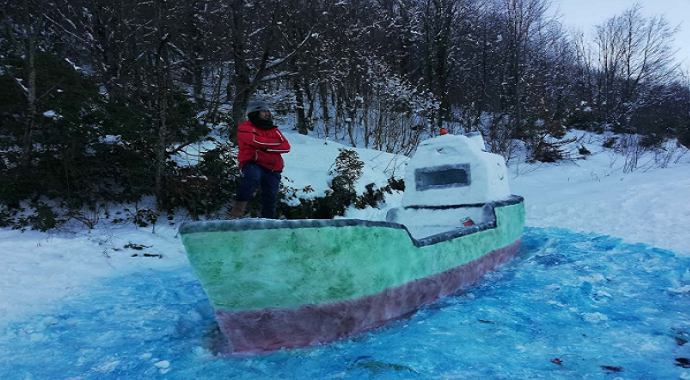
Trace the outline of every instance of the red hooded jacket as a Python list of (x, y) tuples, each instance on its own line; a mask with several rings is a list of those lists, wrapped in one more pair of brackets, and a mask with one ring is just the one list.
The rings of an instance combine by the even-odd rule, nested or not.
[(284, 162), (281, 154), (290, 152), (290, 144), (277, 127), (269, 129), (260, 129), (248, 120), (238, 126), (238, 138), (239, 152), (238, 156), (239, 164), (239, 168), (242, 169), (243, 165), (248, 162), (254, 162), (267, 169), (279, 172), (283, 170)]

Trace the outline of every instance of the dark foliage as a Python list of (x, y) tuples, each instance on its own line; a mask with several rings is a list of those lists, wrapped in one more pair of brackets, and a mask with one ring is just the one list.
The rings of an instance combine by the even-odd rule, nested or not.
[[(36, 126), (32, 134), (31, 164), (23, 165), (20, 152), (25, 131), (23, 124), (29, 116), (21, 102), (0, 102), (0, 117), (3, 121), (0, 132), (0, 175), (4, 179), (0, 191), (0, 203), (5, 205), (4, 219), (16, 217), (17, 225), (23, 228), (29, 224), (42, 230), (52, 228), (71, 219), (83, 222), (91, 228), (98, 217), (89, 215), (96, 213), (104, 203), (135, 203), (154, 192), (154, 183), (156, 134), (144, 126), (152, 122), (146, 109), (130, 102), (110, 101), (100, 93), (96, 83), (68, 63), (49, 53), (39, 52), (36, 57), (37, 93), (42, 94), (37, 101)], [(171, 140), (184, 144), (200, 140), (209, 131), (191, 118), (195, 115), (194, 107), (179, 93), (170, 93), (171, 99), (177, 106), (169, 113), (168, 124), (173, 126)], [(22, 97), (9, 74), (0, 75), (0, 93)], [(156, 223), (150, 216), (138, 216), (133, 219), (138, 225)], [(169, 160), (167, 174), (174, 182), (176, 165)], [(29, 210), (20, 210), (21, 201), (35, 200), (29, 204)], [(9, 66), (8, 73), (14, 70), (20, 73), (22, 68)]]
[(588, 149), (583, 145), (581, 145), (578, 149), (578, 153), (583, 156), (591, 155), (591, 151)]
[(564, 145), (574, 142), (576, 139), (570, 139), (555, 141), (547, 141), (546, 139), (542, 139), (533, 150), (530, 158), (530, 162), (537, 162), (552, 163), (560, 161), (566, 158), (569, 156), (564, 147)]
[[(194, 218), (222, 217), (233, 198), (239, 176), (233, 145), (219, 143), (192, 166), (180, 164), (177, 156), (187, 145), (208, 140), (212, 126), (224, 125), (228, 132), (217, 140), (234, 140), (234, 128), (243, 118), (249, 99), (271, 98), (277, 114), (297, 116), (294, 128), (305, 134), (316, 134), (383, 151), (410, 154), (420, 141), (444, 127), (453, 133), (480, 130), (495, 153), (513, 156), (517, 138), (529, 149), (531, 161), (554, 162), (569, 158), (561, 140), (569, 128), (639, 135), (642, 148), (656, 150), (673, 137), (686, 147), (690, 146), (690, 88), (686, 79), (674, 71), (669, 45), (674, 33), (663, 18), (644, 19), (636, 5), (598, 27), (591, 52), (586, 41), (575, 44), (559, 23), (549, 20), (548, 1), (484, 0), (459, 3), (455, 0), (419, 1), (360, 1), (356, 3), (323, 1), (150, 1), (116, 0), (104, 3), (82, 0), (47, 2), (5, 2), (0, 21), (0, 226), (52, 228), (72, 219), (92, 228), (101, 216), (148, 226), (157, 224), (160, 215), (185, 210)], [(389, 190), (399, 190), (405, 185), (393, 179), (383, 190), (369, 185), (363, 194), (356, 194), (353, 185), (362, 172), (354, 153), (342, 152), (332, 170), (333, 180), (325, 196), (299, 201), (289, 186), (281, 188), (279, 215), (290, 218), (316, 217), (327, 218), (342, 214), (348, 205), (376, 206)], [(140, 206), (122, 215), (108, 215), (112, 204), (137, 205), (150, 198), (156, 200), (155, 210)], [(255, 215), (260, 207), (256, 196), (247, 209)], [(610, 137), (603, 145), (612, 149), (618, 142)], [(642, 41), (648, 32), (650, 44), (625, 42)]]
[(688, 149), (690, 149), (690, 122), (683, 128), (685, 129), (680, 132), (679, 131), (678, 139), (679, 143), (686, 147)]
[(221, 211), (231, 203), (233, 199), (240, 181), (240, 172), (237, 162), (236, 150), (231, 143), (217, 143), (215, 148), (204, 152), (198, 165), (190, 167), (180, 167), (176, 165), (172, 169), (167, 182), (167, 197), (168, 207), (173, 208), (177, 207), (187, 210), (192, 218), (197, 221), (202, 216), (208, 218)]
[(609, 139), (608, 137), (602, 145), (604, 148), (614, 148), (616, 144), (617, 140), (617, 138), (615, 137), (610, 137)]

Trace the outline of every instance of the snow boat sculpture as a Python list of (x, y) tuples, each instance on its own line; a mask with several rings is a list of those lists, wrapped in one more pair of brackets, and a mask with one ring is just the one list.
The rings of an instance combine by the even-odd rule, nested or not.
[[(406, 185), (401, 208), (389, 210), (386, 221), (371, 221), (352, 219), (319, 220), (280, 220), (250, 219), (185, 223), (180, 227), (181, 237), (193, 269), (215, 309), (216, 318), (234, 353), (254, 354), (288, 348), (297, 348), (332, 341), (380, 326), (388, 321), (410, 315), (421, 306), (470, 286), (487, 272), (510, 259), (517, 252), (523, 234), (524, 218), (523, 198), (510, 194), (505, 163), (501, 156), (484, 152), (481, 136), (463, 136), (443, 135), (422, 142), (406, 168)], [(469, 216), (475, 225), (463, 226), (462, 221)]]

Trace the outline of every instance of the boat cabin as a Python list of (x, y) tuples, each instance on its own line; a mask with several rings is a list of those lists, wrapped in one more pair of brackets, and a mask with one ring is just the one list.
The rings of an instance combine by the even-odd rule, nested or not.
[(494, 222), (493, 207), (488, 203), (505, 200), (511, 196), (507, 175), (505, 160), (502, 156), (486, 152), (481, 134), (474, 133), (466, 135), (443, 135), (423, 141), (419, 146), (407, 166), (405, 179), (406, 187), (402, 201), (402, 207), (391, 209), (386, 216), (387, 221), (404, 224), (415, 238), (421, 238), (459, 228), (467, 227), (470, 223), (465, 219), (469, 217), (474, 225)]

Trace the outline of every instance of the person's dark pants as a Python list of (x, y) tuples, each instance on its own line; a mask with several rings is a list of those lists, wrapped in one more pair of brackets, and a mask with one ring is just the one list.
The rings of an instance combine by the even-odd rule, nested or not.
[(236, 201), (250, 201), (259, 184), (261, 187), (261, 192), (262, 218), (274, 218), (279, 187), (281, 176), (281, 172), (272, 171), (254, 163), (245, 163), (242, 169), (243, 176), (236, 195)]

